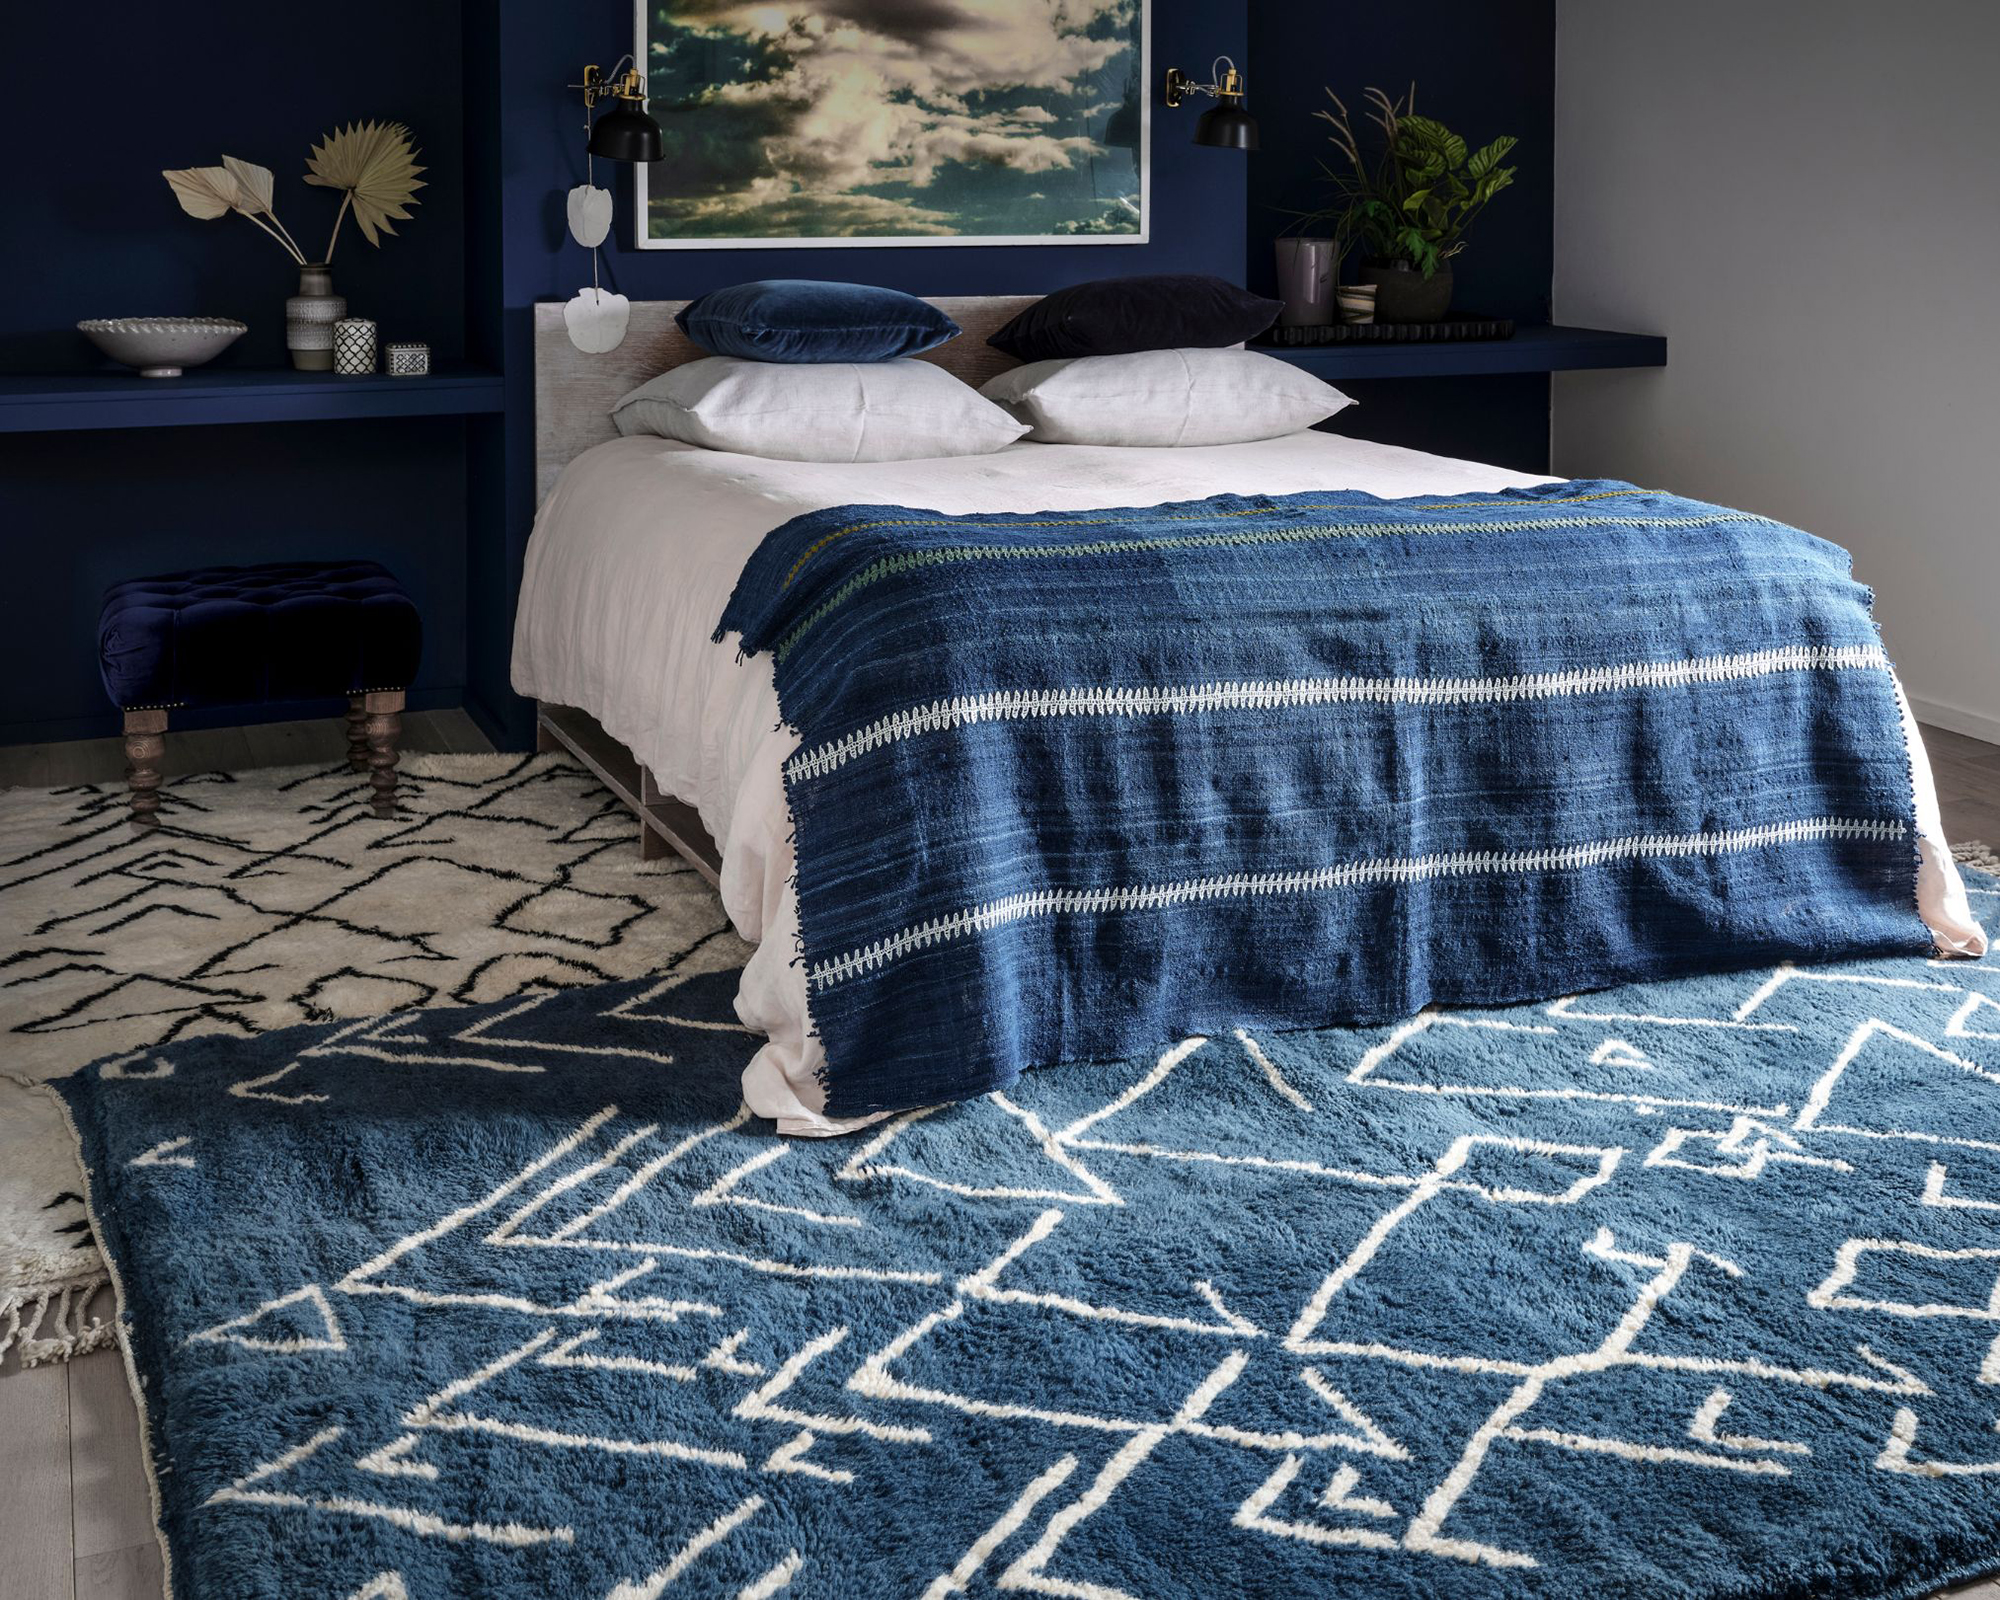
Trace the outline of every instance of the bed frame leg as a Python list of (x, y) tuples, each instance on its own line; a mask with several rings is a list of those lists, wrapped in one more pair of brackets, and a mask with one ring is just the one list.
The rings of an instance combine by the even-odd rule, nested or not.
[[(640, 828), (641, 861), (653, 861), (674, 852), (664, 837), (650, 827), (642, 816)], [(639, 764), (640, 798), (643, 806), (649, 809), (667, 797), (654, 780), (649, 767)]]

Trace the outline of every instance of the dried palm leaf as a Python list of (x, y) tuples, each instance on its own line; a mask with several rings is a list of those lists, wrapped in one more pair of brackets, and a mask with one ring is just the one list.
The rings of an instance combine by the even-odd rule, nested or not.
[(224, 154), (222, 160), (224, 169), (235, 179), (247, 198), (247, 203), (239, 202), (238, 208), (265, 213), (271, 213), (274, 195), (274, 178), (271, 170)]
[(306, 259), (272, 212), (273, 180), (270, 170), (224, 155), (222, 166), (163, 171), (183, 209), (194, 217), (209, 221), (235, 211), (279, 242), (302, 266)]
[(218, 218), (234, 210), (242, 209), (246, 197), (239, 180), (223, 166), (163, 171), (162, 175), (170, 185), (183, 209), (192, 216), (205, 220)]
[(404, 125), (372, 122), (351, 125), (327, 135), (309, 156), (307, 183), (345, 191), (327, 251), (330, 260), (341, 222), (350, 206), (365, 237), (379, 247), (379, 233), (396, 233), (389, 220), (408, 220), (416, 189), (426, 186), (416, 175), (425, 169), (415, 163), (416, 150)]

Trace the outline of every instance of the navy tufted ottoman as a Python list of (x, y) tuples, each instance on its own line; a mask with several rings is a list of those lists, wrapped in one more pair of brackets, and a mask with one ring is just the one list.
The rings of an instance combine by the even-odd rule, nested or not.
[(371, 772), (374, 812), (383, 818), (394, 814), (400, 713), (420, 656), (422, 626), (415, 606), (388, 570), (370, 561), (339, 561), (205, 568), (122, 582), (106, 591), (99, 636), (101, 675), (112, 701), (123, 710), (132, 822), (138, 829), (157, 826), (159, 761), (171, 709), (347, 696), (349, 760), (354, 770)]

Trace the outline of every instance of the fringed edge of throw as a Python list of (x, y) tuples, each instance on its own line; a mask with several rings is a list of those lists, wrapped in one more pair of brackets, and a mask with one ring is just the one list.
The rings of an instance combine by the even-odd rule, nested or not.
[(53, 1282), (0, 1291), (0, 1359), (18, 1342), (22, 1367), (70, 1359), (116, 1343), (117, 1323), (89, 1315), (89, 1306), (97, 1294), (111, 1285), (109, 1274), (100, 1270)]
[(1966, 840), (1952, 846), (1952, 855), (1959, 864), (2000, 875), (2000, 853), (1993, 846), (1978, 840)]

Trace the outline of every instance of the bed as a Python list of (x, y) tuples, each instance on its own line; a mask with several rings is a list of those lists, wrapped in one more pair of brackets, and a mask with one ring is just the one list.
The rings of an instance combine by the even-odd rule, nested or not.
[[(800, 744), (780, 713), (771, 660), (711, 634), (764, 536), (795, 517), (853, 504), (925, 507), (947, 515), (1151, 506), (1223, 495), (1281, 496), (1340, 489), (1388, 499), (1516, 492), (1557, 481), (1316, 431), (1252, 443), (1161, 451), (1023, 443), (983, 456), (854, 465), (769, 461), (645, 437), (617, 438), (607, 416), (618, 397), (669, 366), (701, 355), (672, 324), (677, 302), (635, 303), (626, 343), (606, 356), (579, 355), (565, 339), (559, 306), (537, 307), (537, 464), (542, 503), (526, 558), (514, 644), (513, 686), (537, 701), (544, 748), (564, 747), (593, 767), (640, 815), (648, 851), (677, 850), (718, 885), (729, 920), (758, 950), (744, 971), (737, 1003), (742, 1022), (767, 1038), (743, 1077), (746, 1104), (788, 1136), (848, 1133), (881, 1113), (841, 1116), (827, 1111), (824, 1046), (813, 1025), (801, 963), (798, 890), (783, 765)], [(1940, 951), (1975, 954), (1984, 947), (1945, 847), (1923, 746), (1897, 688), (1916, 823), (1919, 911)], [(928, 357), (974, 384), (1013, 364), (983, 340), (1028, 301), (1010, 298), (937, 301), (966, 331)]]

